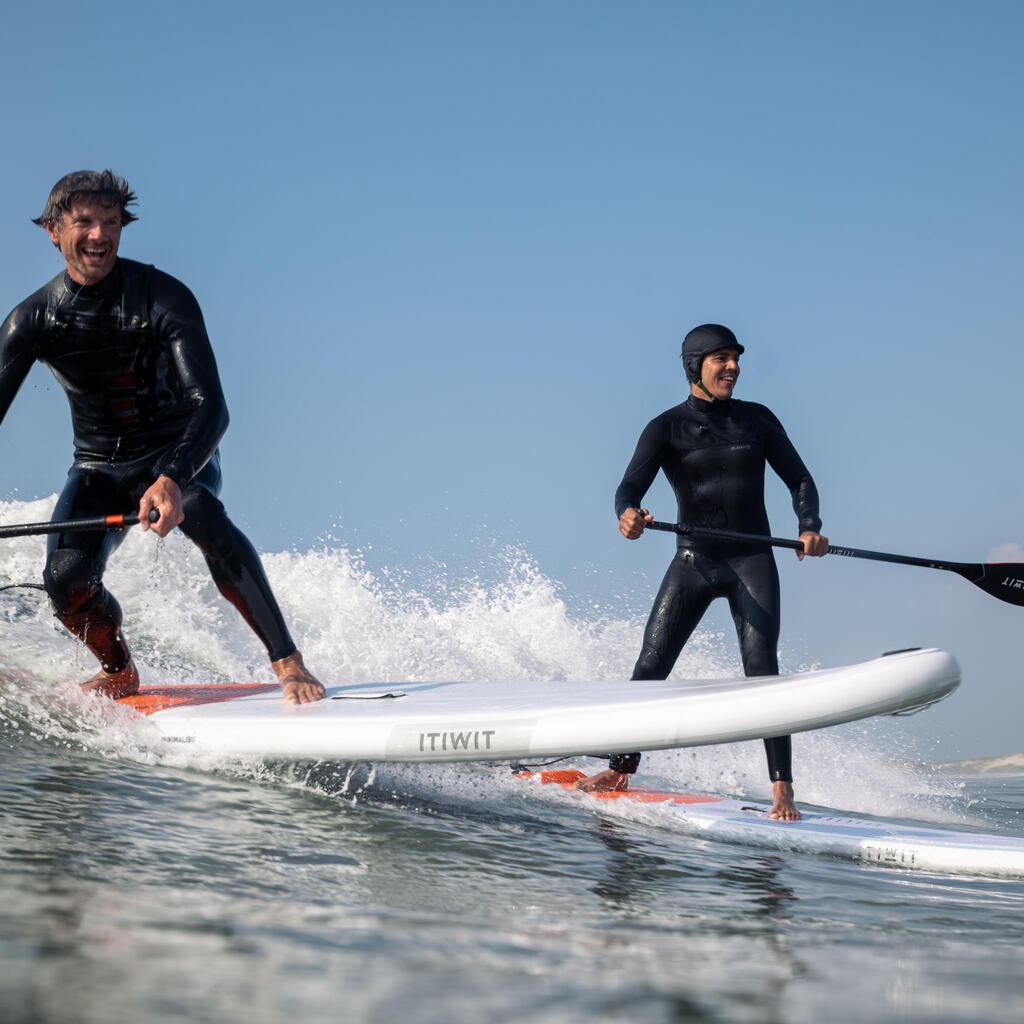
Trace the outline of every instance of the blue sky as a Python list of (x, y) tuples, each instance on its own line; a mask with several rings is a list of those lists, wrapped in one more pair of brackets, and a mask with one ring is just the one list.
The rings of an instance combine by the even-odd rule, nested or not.
[[(225, 442), (226, 502), (260, 549), (306, 548), (328, 534), (394, 564), (430, 557), (466, 561), (490, 541), (521, 544), (573, 599), (643, 613), (671, 552), (667, 536), (629, 544), (616, 533), (611, 497), (643, 424), (686, 394), (677, 353), (682, 334), (701, 321), (728, 323), (747, 347), (738, 396), (767, 403), (781, 419), (818, 481), (826, 533), (841, 544), (973, 562), (1001, 556), (1024, 562), (1024, 494), (1019, 467), (1019, 386), (1024, 377), (1020, 280), (1024, 7), (1016, 3), (506, 2), (250, 3), (114, 3), (101, 7), (63, 2), (6, 12), (2, 96), (7, 149), (2, 175), (0, 275), (9, 309), (59, 270), (57, 254), (30, 220), (55, 180), (71, 168), (112, 166), (138, 190), (140, 221), (126, 229), (121, 251), (181, 277), (201, 300), (234, 418)], [(784, 644), (807, 661), (835, 664), (911, 644), (946, 646), (963, 662), (965, 686), (927, 726), (959, 737), (963, 754), (1021, 750), (1024, 611), (995, 601), (951, 574), (834, 559), (798, 566), (783, 552)], [(66, 401), (47, 371), (36, 369), (0, 432), (0, 498), (33, 498), (58, 490), (70, 457)], [(794, 533), (787, 493), (774, 478), (767, 489), (774, 533)], [(663, 483), (647, 502), (662, 519), (675, 511)], [(708, 625), (731, 630), (721, 609)]]

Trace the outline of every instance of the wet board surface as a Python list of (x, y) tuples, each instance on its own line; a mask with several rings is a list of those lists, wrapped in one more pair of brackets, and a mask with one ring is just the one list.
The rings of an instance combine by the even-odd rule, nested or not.
[[(634, 788), (624, 791), (597, 793), (577, 793), (580, 801), (599, 810), (620, 805), (641, 804), (663, 806), (667, 825), (676, 824), (706, 838), (762, 848), (828, 856), (881, 866), (945, 873), (1024, 877), (1024, 838), (938, 828), (901, 825), (872, 819), (800, 810), (804, 818), (793, 823), (769, 818), (770, 805), (760, 802), (651, 789)], [(520, 779), (536, 784), (557, 785), (571, 790), (584, 773), (572, 770), (516, 773)]]
[(326, 700), (304, 705), (286, 705), (277, 686), (173, 686), (143, 690), (118, 702), (136, 709), (160, 738), (204, 752), (281, 759), (315, 759), (419, 762), (511, 760), (536, 757), (652, 750), (738, 741), (816, 729), (884, 714), (900, 713), (940, 700), (955, 689), (961, 678), (956, 660), (943, 650), (924, 649), (897, 653), (855, 665), (785, 676), (719, 680), (551, 682), (437, 682), (369, 683), (329, 688)]

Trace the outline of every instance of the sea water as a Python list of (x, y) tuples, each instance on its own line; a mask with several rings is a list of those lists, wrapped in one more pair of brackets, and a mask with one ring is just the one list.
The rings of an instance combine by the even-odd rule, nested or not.
[[(1020, 1022), (1024, 1012), (1024, 881), (912, 872), (709, 841), (672, 826), (652, 808), (595, 808), (585, 798), (526, 785), (486, 766), (223, 763), (154, 748), (106, 701), (80, 696), (73, 682), (94, 670), (90, 660), (56, 625), (38, 591), (0, 591), (0, 733), (3, 830), (0, 840), (0, 1019), (6, 1022), (530, 1021), (735, 1022)], [(342, 545), (327, 543), (313, 551), (266, 554), (264, 563), (308, 662), (332, 683), (461, 678), (570, 679), (627, 678), (642, 624), (599, 613), (571, 613), (554, 583), (518, 551), (504, 552), (480, 577), (415, 581), (399, 570), (373, 570)], [(1007, 835), (1024, 835), (1024, 759), (942, 768), (893, 756), (896, 722), (874, 720), (798, 737), (802, 801), (909, 823), (955, 824)], [(110, 566), (108, 581), (124, 608), (134, 650), (147, 683), (271, 680), (257, 643), (215, 591), (196, 553), (178, 536), (158, 543), (134, 530)], [(642, 770), (658, 783), (727, 795), (768, 798), (760, 743), (649, 754)], [(677, 674), (704, 677), (735, 673), (734, 643), (700, 635), (689, 646)], [(38, 580), (43, 542), (26, 538), (0, 543), (0, 583)], [(0, 522), (46, 520), (53, 501), (0, 503)]]

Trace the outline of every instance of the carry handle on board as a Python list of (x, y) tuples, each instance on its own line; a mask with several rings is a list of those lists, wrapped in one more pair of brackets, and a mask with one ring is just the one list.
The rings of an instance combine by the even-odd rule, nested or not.
[[(830, 544), (828, 553), (848, 557), (945, 570), (954, 572), (997, 599), (1019, 606), (1024, 606), (1024, 563), (961, 563), (879, 552)], [(653, 521), (646, 524), (646, 528), (696, 537), (759, 543), (803, 551), (802, 541), (727, 530)]]
[[(123, 529), (140, 523), (139, 513), (126, 513), (56, 522), (0, 526), (0, 538), (49, 534), (115, 530)], [(155, 508), (149, 512), (149, 522), (156, 522), (160, 515)]]

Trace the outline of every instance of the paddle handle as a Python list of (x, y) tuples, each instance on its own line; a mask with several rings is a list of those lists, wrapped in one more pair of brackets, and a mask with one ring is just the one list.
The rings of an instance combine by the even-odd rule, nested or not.
[[(56, 522), (0, 526), (0, 538), (65, 533), (76, 533), (103, 530), (120, 530), (137, 524), (141, 521), (138, 513), (126, 513)], [(156, 522), (159, 518), (159, 513), (154, 509), (149, 512), (149, 522)]]

